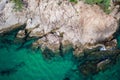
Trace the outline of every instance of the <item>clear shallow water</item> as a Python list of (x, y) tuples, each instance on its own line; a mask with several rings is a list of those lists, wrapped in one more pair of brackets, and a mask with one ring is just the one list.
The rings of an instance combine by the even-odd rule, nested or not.
[(78, 64), (80, 64), (74, 60), (72, 53), (72, 50), (68, 51), (64, 57), (57, 56), (53, 58), (50, 60), (45, 59), (43, 56), (41, 51), (39, 50), (33, 50), (29, 47), (30, 42), (28, 42), (24, 47), (23, 45), (20, 49), (21, 43), (14, 43), (14, 33), (12, 33), (12, 34), (0, 37), (0, 80), (120, 80), (119, 73), (120, 75), (120, 59), (117, 60), (117, 64), (116, 64), (108, 69), (104, 71), (102, 71), (95, 75), (91, 75), (90, 77), (86, 77), (82, 75), (79, 71), (76, 71), (77, 65)]
[[(67, 76), (71, 76), (71, 69), (75, 67), (74, 62), (72, 60), (72, 52), (68, 51), (69, 55), (64, 56), (64, 58), (57, 56), (53, 58), (50, 60), (45, 59), (42, 54), (40, 50), (33, 50), (29, 47), (30, 41), (25, 43), (25, 45), (21, 47), (22, 43), (15, 43), (14, 38), (15, 33), (10, 34), (10, 35), (1, 36), (0, 39), (0, 71), (1, 75), (0, 76), (0, 80), (62, 80)], [(76, 76), (75, 74), (75, 78), (78, 78), (77, 74)], [(74, 78), (73, 76), (72, 78)], [(70, 74), (67, 74), (68, 73)]]

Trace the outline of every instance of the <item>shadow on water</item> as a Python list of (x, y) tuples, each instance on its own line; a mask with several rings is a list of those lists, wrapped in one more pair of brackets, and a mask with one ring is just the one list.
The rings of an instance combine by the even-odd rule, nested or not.
[(25, 36), (19, 44), (18, 43), (19, 47), (15, 50), (19, 50), (25, 48), (30, 48), (33, 42), (39, 39), (39, 38), (34, 37), (36, 38), (29, 38), (29, 36), (30, 32), (27, 33), (27, 29), (26, 31), (25, 29), (26, 25), (27, 24), (24, 24), (20, 26), (19, 27), (7, 32), (1, 33), (0, 34), (0, 43), (4, 43), (5, 44), (0, 44), (0, 48), (7, 47), (5, 48), (9, 48), (7, 46), (14, 44), (15, 44), (14, 40), (16, 39), (17, 33), (21, 30), (25, 30), (25, 32)]
[[(11, 30), (7, 32), (0, 33), (0, 35), (2, 38), (6, 38), (7, 36), (7, 40), (9, 38), (9, 39), (14, 40), (19, 30), (23, 30), (25, 28), (26, 24), (24, 24), (22, 25), (17, 28)], [(8, 37), (8, 36), (9, 36), (10, 37)]]
[(25, 62), (21, 62), (18, 64), (14, 65), (14, 67), (10, 68), (0, 71), (0, 73), (2, 76), (6, 75), (7, 76), (11, 75), (17, 72), (19, 69), (20, 68), (24, 66), (25, 66)]
[(55, 56), (53, 51), (46, 47), (42, 53), (44, 58), (49, 60), (53, 58)]
[[(26, 24), (24, 24), (19, 27), (7, 32), (1, 33), (0, 34), (0, 43), (4, 43), (5, 45), (9, 45), (13, 44), (17, 34), (19, 30), (21, 30), (25, 28)], [(0, 45), (1, 48), (3, 45)]]

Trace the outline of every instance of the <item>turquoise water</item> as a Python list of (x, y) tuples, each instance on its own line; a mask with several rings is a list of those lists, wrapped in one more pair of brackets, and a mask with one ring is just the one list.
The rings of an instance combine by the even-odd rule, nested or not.
[[(25, 45), (21, 47), (22, 43), (23, 42), (19, 42), (15, 43), (15, 33), (17, 32), (12, 32), (14, 33), (5, 34), (5, 35), (0, 37), (0, 70), (1, 74), (0, 76), (0, 80), (62, 80), (67, 76), (71, 76), (71, 69), (75, 67), (74, 62), (72, 60), (72, 51), (71, 54), (69, 50), (68, 54), (69, 52), (69, 55), (64, 56), (64, 58), (57, 56), (53, 58), (50, 60), (45, 59), (42, 54), (41, 51), (42, 50), (32, 50), (30, 47), (30, 41), (25, 43)], [(77, 74), (76, 76), (75, 74), (75, 78), (78, 78)], [(69, 75), (66, 73), (70, 73)]]
[(120, 80), (119, 73), (120, 75), (120, 59), (117, 59), (117, 63), (111, 67), (104, 71), (102, 71), (95, 75), (87, 76), (83, 76), (77, 69), (77, 64), (78, 66), (79, 62), (77, 62), (72, 54), (74, 52), (71, 50), (67, 51), (65, 56), (63, 57), (59, 56), (51, 57), (53, 58), (49, 60), (49, 59), (44, 58), (40, 49), (33, 50), (30, 46), (32, 41), (31, 42), (29, 41), (24, 44), (26, 45), (21, 46), (22, 44), (22, 42), (16, 42), (15, 39), (15, 33), (17, 32), (10, 32), (10, 33), (3, 36), (0, 36), (0, 80)]

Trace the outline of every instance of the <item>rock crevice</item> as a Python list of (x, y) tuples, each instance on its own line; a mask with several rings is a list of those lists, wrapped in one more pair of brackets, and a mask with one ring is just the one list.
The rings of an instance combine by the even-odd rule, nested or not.
[[(109, 14), (107, 14), (97, 5), (90, 5), (86, 4), (82, 1), (78, 1), (78, 3), (74, 4), (70, 2), (67, 0), (32, 0), (26, 1), (28, 0), (23, 0), (25, 4), (23, 4), (23, 9), (19, 11), (15, 11), (14, 6), (16, 5), (11, 2), (5, 3), (9, 0), (1, 0), (0, 3), (1, 4), (0, 9), (0, 27), (1, 33), (5, 31), (3, 29), (7, 30), (7, 29), (16, 24), (25, 24), (26, 22), (26, 26), (25, 30), (30, 31), (29, 36), (30, 37), (36, 37), (39, 39), (32, 45), (37, 46), (41, 45), (49, 48), (54, 51), (57, 50), (59, 51), (60, 49), (62, 52), (62, 46), (68, 45), (72, 44), (73, 46), (76, 50), (75, 52), (79, 54), (79, 52), (83, 51), (83, 49), (88, 48), (93, 48), (91, 47), (102, 43), (103, 42), (113, 36), (113, 35), (116, 31), (118, 27), (118, 22), (120, 18), (119, 16), (120, 12), (119, 11), (119, 7), (114, 8), (113, 12)], [(21, 37), (19, 35), (25, 36), (24, 31), (20, 31), (17, 36), (17, 37)], [(59, 40), (61, 35), (62, 35), (62, 40)], [(110, 46), (111, 47), (114, 45)]]

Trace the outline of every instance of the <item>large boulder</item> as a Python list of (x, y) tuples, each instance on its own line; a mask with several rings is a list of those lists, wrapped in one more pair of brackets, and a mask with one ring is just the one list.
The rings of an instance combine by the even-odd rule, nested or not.
[[(25, 33), (29, 33), (29, 37), (35, 37), (39, 38), (36, 44), (35, 43), (36, 46), (41, 44), (42, 45), (46, 46), (53, 50), (60, 49), (61, 45), (64, 47), (65, 44), (68, 43), (72, 44), (75, 49), (79, 51), (75, 51), (76, 53), (80, 53), (84, 48), (92, 48), (92, 46), (94, 46), (98, 44), (105, 44), (101, 42), (106, 42), (111, 40), (113, 38), (113, 34), (114, 34), (118, 27), (118, 20), (120, 19), (115, 17), (119, 14), (118, 9), (119, 8), (114, 8), (118, 10), (113, 10), (114, 11), (110, 14), (106, 14), (98, 5), (88, 5), (81, 1), (78, 1), (78, 3), (74, 4), (70, 2), (67, 0), (23, 0), (22, 5), (23, 3), (22, 10), (16, 10), (15, 8), (16, 4), (8, 0), (1, 0), (0, 2), (1, 6), (0, 11), (0, 31), (2, 34), (3, 30), (2, 32), (3, 29), (7, 30), (7, 28), (12, 28), (10, 27), (16, 24), (22, 24), (26, 23), (27, 24), (25, 29), (27, 32)], [(17, 35), (22, 34), (23, 37), (24, 35), (24, 31), (20, 31)]]

